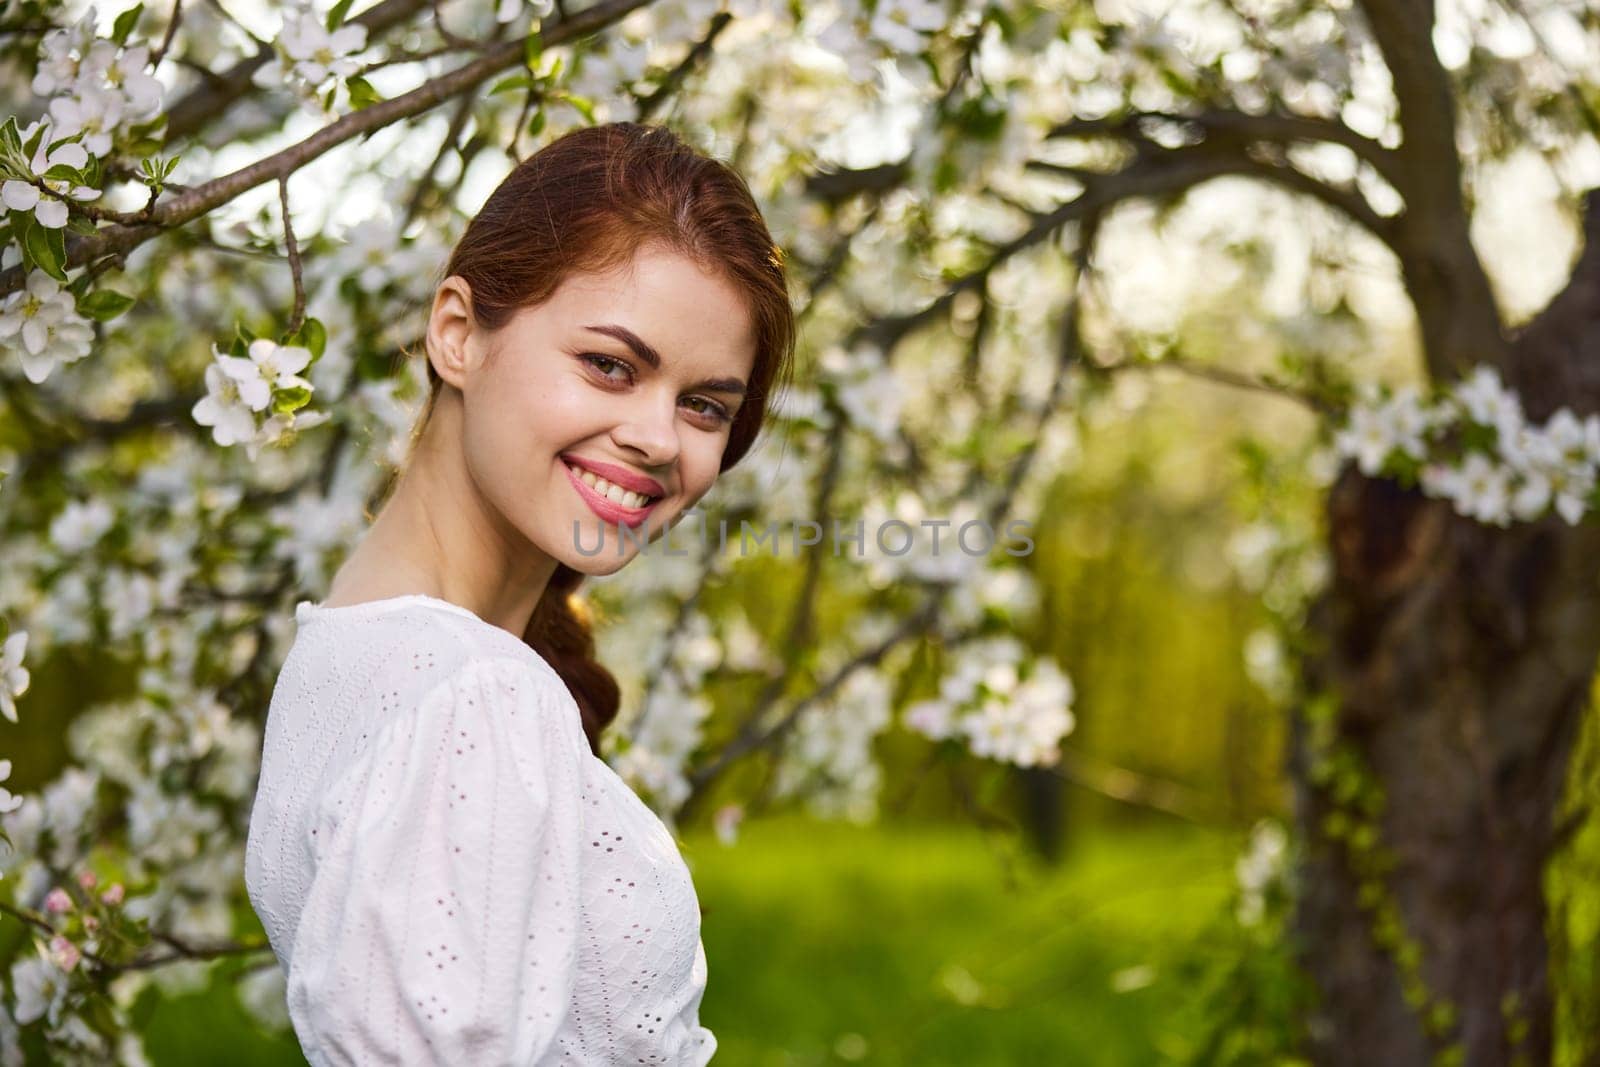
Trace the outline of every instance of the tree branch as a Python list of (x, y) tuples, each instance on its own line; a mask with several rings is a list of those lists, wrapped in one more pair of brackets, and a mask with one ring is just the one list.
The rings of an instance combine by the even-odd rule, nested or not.
[(1401, 242), (1412, 251), (1402, 262), (1408, 289), (1419, 318), (1427, 367), (1434, 380), (1449, 380), (1482, 362), (1509, 372), (1511, 351), (1488, 278), (1470, 240), (1470, 221), (1461, 186), (1462, 166), (1456, 143), (1457, 119), (1453, 87), (1431, 43), (1434, 14), (1433, 0), (1360, 0), (1391, 77), (1399, 111), (1403, 142), (1395, 154), (1399, 166), (1390, 180), (1408, 205), (1398, 222)]
[(1359, 158), (1371, 164), (1385, 179), (1394, 185), (1399, 164), (1393, 152), (1376, 141), (1361, 135), (1340, 122), (1283, 112), (1252, 114), (1232, 109), (1215, 108), (1192, 114), (1150, 111), (1140, 111), (1121, 116), (1096, 119), (1073, 119), (1052, 128), (1047, 135), (1049, 139), (1111, 136), (1149, 141), (1143, 127), (1155, 121), (1195, 127), (1214, 143), (1229, 141), (1240, 147), (1252, 142), (1267, 141), (1281, 144), (1304, 142), (1337, 144), (1350, 150)]
[[(263, 183), (282, 178), (343, 143), (426, 111), (476, 86), (501, 71), (522, 61), (524, 44), (521, 38), (496, 45), (480, 58), (396, 98), (377, 103), (343, 117), (299, 143), (223, 177), (212, 180), (155, 207), (147, 224), (108, 227), (93, 236), (78, 236), (67, 243), (67, 269), (111, 253), (128, 251), (168, 229), (183, 225)], [(553, 45), (591, 33), (648, 4), (651, 0), (608, 0), (550, 28), (545, 43)], [(25, 282), (21, 265), (0, 273), (0, 297), (19, 290)]]
[[(253, 89), (252, 74), (272, 58), (272, 50), (264, 45), (261, 51), (221, 73), (208, 72), (204, 84), (193, 89), (168, 110), (164, 136), (163, 153), (171, 153), (176, 142), (199, 132), (207, 122)], [(348, 21), (368, 28), (368, 41), (373, 41), (388, 29), (407, 21), (427, 4), (427, 0), (385, 0)]]
[(1514, 336), (1512, 343), (1517, 357), (1508, 381), (1520, 393), (1529, 417), (1543, 419), (1564, 405), (1581, 415), (1600, 411), (1600, 190), (1591, 190), (1584, 199), (1583, 249), (1561, 292)]

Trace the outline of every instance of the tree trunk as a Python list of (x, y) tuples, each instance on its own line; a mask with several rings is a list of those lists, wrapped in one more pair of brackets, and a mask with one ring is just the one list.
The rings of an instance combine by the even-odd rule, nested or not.
[[(1422, 1065), (1454, 1043), (1465, 1067), (1550, 1063), (1553, 1037), (1543, 887), (1544, 861), (1556, 842), (1554, 816), (1600, 657), (1600, 521), (1591, 516), (1575, 528), (1554, 517), (1499, 529), (1455, 515), (1450, 504), (1347, 469), (1330, 492), (1327, 515), (1333, 576), (1308, 619), (1314, 646), (1305, 664), (1308, 692), (1332, 694), (1331, 703), (1298, 709), (1288, 745), (1297, 827), (1306, 845), (1294, 926), (1305, 965), (1322, 996), (1309, 1022), (1318, 1065)], [(1581, 415), (1595, 410), (1600, 366), (1600, 248), (1592, 229), (1600, 213), (1591, 197), (1589, 244), (1567, 288), (1513, 344), (1509, 383), (1522, 394), (1529, 419), (1540, 422), (1563, 403)], [(1358, 755), (1384, 797), (1369, 819), (1376, 836), (1363, 839), (1358, 799), (1354, 820), (1329, 814), (1351, 809), (1357, 778), (1326, 758), (1330, 742)], [(1382, 920), (1387, 905), (1398, 922), (1399, 937)]]

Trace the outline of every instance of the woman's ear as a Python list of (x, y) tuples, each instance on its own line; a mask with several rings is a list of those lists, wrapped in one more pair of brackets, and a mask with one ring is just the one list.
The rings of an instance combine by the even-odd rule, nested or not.
[(472, 308), (470, 286), (463, 277), (452, 275), (444, 280), (436, 291), (425, 335), (425, 346), (428, 359), (441, 379), (461, 390), (476, 358), (473, 343), (476, 328)]

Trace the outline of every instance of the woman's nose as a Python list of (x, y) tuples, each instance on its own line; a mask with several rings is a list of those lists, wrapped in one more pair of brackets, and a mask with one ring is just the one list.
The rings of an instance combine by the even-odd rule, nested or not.
[(635, 405), (627, 412), (628, 416), (613, 429), (613, 437), (619, 446), (633, 449), (640, 455), (642, 464), (657, 466), (669, 464), (676, 458), (680, 447), (676, 417), (676, 403), (673, 397), (669, 403), (653, 402), (648, 405)]

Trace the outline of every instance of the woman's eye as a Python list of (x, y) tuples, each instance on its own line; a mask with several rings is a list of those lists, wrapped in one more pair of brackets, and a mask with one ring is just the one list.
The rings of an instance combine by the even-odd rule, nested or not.
[(691, 396), (687, 402), (705, 404), (705, 408), (696, 413), (710, 416), (719, 423), (731, 421), (731, 416), (725, 406), (708, 398)]
[(616, 377), (609, 373), (610, 368), (621, 368), (626, 373), (629, 366), (620, 360), (607, 356), (595, 354), (585, 354), (582, 358), (592, 366), (596, 366), (606, 378), (613, 380), (624, 380)]
[[(586, 363), (596, 368), (606, 380), (618, 383), (622, 383), (632, 378), (632, 369), (625, 361), (597, 353), (583, 353), (580, 358)], [(705, 405), (694, 409), (696, 414), (710, 418), (719, 425), (732, 422), (732, 416), (725, 405), (706, 397), (692, 396), (686, 399), (686, 403)], [(623, 373), (619, 376), (610, 373), (615, 369), (620, 369)]]

